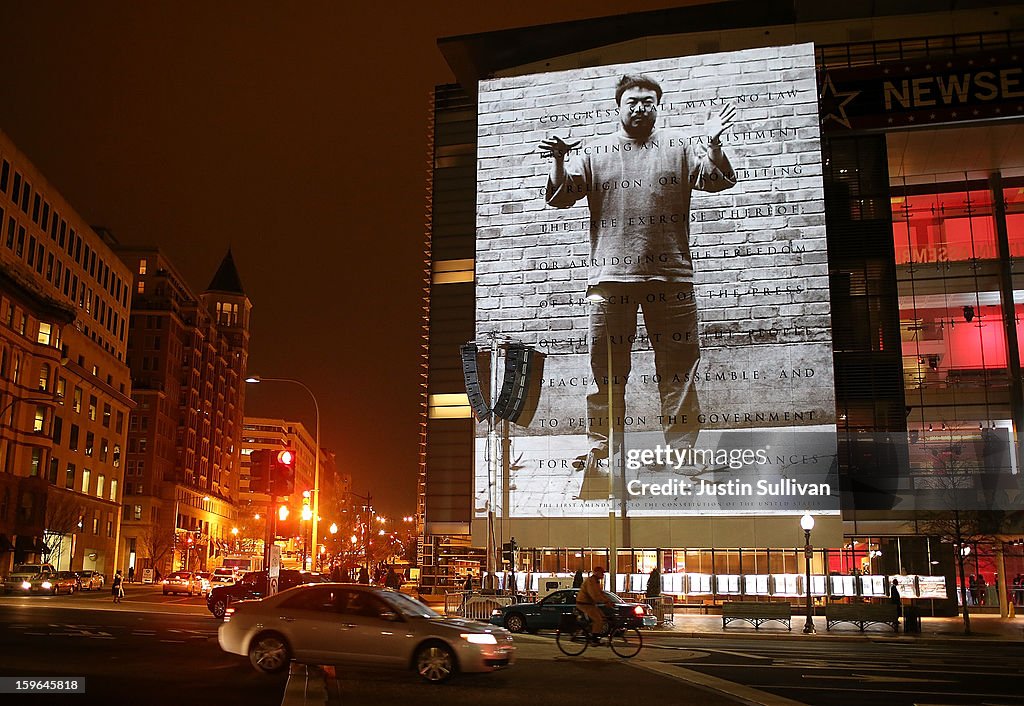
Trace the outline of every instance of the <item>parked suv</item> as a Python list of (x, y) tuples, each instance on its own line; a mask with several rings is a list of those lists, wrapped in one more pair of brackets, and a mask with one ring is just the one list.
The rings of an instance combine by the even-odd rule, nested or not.
[(12, 592), (31, 593), (44, 592), (49, 594), (52, 590), (51, 579), (56, 577), (56, 569), (49, 563), (36, 563), (34, 564), (18, 564), (5, 580), (4, 585), (4, 593), (8, 595)]
[[(242, 600), (260, 599), (267, 595), (267, 571), (246, 572), (241, 579), (233, 584), (221, 586), (214, 586), (207, 597), (207, 607), (215, 617), (222, 619), (230, 603)], [(327, 581), (328, 577), (319, 573), (303, 571), (292, 569), (280, 569), (278, 592), (303, 584), (318, 583)]]

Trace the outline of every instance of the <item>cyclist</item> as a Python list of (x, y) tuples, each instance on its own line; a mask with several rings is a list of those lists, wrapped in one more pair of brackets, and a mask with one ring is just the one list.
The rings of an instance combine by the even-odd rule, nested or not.
[(590, 619), (591, 623), (590, 631), (594, 642), (598, 641), (598, 637), (604, 633), (606, 624), (605, 616), (600, 606), (607, 602), (603, 589), (602, 583), (605, 572), (604, 567), (596, 566), (590, 576), (584, 580), (576, 597), (576, 608)]

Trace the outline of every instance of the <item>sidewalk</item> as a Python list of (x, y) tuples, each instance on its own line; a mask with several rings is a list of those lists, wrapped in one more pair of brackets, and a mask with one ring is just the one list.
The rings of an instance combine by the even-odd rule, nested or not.
[(1024, 643), (1024, 616), (1005, 619), (995, 615), (979, 614), (970, 616), (972, 635), (964, 635), (962, 616), (952, 617), (922, 617), (922, 632), (918, 634), (906, 634), (902, 632), (894, 633), (889, 626), (872, 626), (862, 633), (853, 625), (841, 624), (826, 632), (825, 615), (816, 615), (814, 621), (817, 632), (813, 635), (802, 634), (805, 616), (794, 613), (792, 620), (792, 631), (787, 630), (781, 622), (767, 622), (758, 631), (746, 622), (733, 622), (723, 631), (721, 615), (684, 614), (676, 612), (674, 623), (649, 631), (656, 634), (698, 637), (793, 639), (899, 640), (976, 640)]

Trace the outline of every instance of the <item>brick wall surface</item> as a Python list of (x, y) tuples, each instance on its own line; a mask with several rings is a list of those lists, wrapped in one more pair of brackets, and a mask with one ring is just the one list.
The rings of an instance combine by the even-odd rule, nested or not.
[[(579, 265), (590, 253), (586, 199), (567, 210), (545, 206), (544, 191), (550, 164), (536, 149), (541, 139), (555, 133), (568, 141), (592, 139), (618, 129), (614, 87), (621, 73), (642, 72), (657, 78), (664, 90), (657, 129), (678, 133), (701, 143), (703, 122), (725, 102), (737, 107), (737, 121), (722, 140), (740, 181), (733, 189), (714, 194), (694, 192), (691, 215), (691, 242), (700, 315), (702, 408), (726, 414), (766, 411), (813, 411), (812, 423), (833, 423), (835, 416), (821, 157), (812, 45), (794, 45), (483, 81), (479, 91), (477, 245), (477, 335), (495, 331), (548, 353), (539, 409), (533, 423), (516, 434), (569, 433), (567, 421), (585, 416), (589, 373), (587, 267)], [(640, 328), (640, 339), (633, 344), (633, 370), (627, 394), (628, 413), (647, 414), (647, 429), (657, 429), (658, 397), (653, 375), (653, 356)], [(731, 427), (735, 422), (707, 423), (708, 427)]]

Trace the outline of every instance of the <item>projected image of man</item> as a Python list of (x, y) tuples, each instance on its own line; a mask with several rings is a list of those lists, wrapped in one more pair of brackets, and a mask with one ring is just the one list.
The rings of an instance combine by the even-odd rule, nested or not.
[[(700, 356), (689, 227), (690, 204), (692, 191), (718, 192), (736, 185), (736, 174), (721, 144), (721, 135), (732, 126), (736, 110), (728, 104), (703, 125), (705, 139), (692, 145), (686, 135), (656, 129), (657, 116), (663, 93), (660, 85), (648, 75), (622, 75), (615, 89), (619, 126), (614, 134), (589, 141), (584, 147), (553, 135), (540, 142), (541, 153), (553, 160), (546, 191), (547, 205), (567, 209), (586, 197), (590, 216), (590, 256), (588, 286), (591, 293), (598, 291), (605, 301), (592, 309), (590, 320), (590, 363), (595, 384), (587, 398), (589, 452), (576, 460), (576, 469), (596, 470), (599, 460), (608, 458), (608, 387), (611, 383), (616, 453), (620, 447), (625, 415), (625, 383), (631, 371), (631, 343), (637, 332), (637, 312), (641, 310), (655, 365), (665, 439), (674, 448), (687, 448), (696, 443), (700, 405), (694, 381)], [(611, 377), (605, 342), (611, 340)]]

